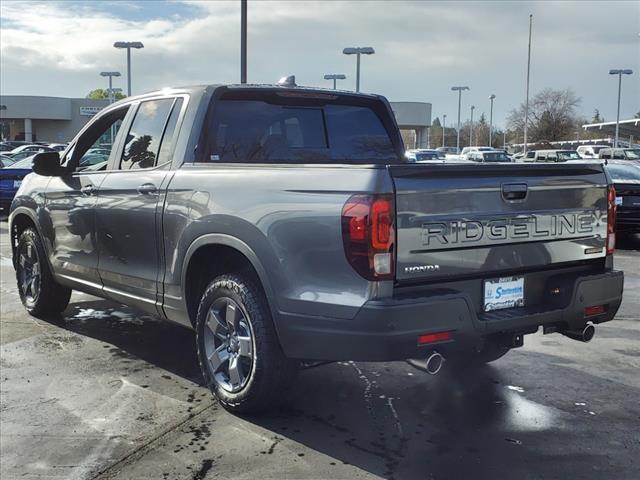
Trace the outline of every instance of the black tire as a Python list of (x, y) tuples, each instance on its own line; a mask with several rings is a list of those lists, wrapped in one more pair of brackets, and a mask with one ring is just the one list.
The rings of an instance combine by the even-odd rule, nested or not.
[(502, 346), (490, 340), (486, 340), (482, 349), (483, 350), (464, 353), (459, 353), (446, 358), (455, 369), (457, 367), (466, 368), (485, 365), (501, 358), (509, 352), (511, 348)]
[[(68, 305), (72, 290), (57, 283), (50, 269), (42, 242), (38, 233), (32, 228), (27, 228), (21, 234), (18, 241), (15, 261), (17, 286), (21, 301), (28, 312), (35, 317), (60, 315)], [(27, 281), (28, 277), (32, 281)], [(31, 277), (26, 276), (30, 273)]]
[[(214, 279), (207, 287), (200, 301), (196, 321), (196, 337), (198, 358), (205, 382), (224, 408), (234, 413), (252, 414), (271, 409), (283, 399), (295, 376), (297, 369), (297, 362), (286, 357), (281, 349), (264, 292), (252, 275), (244, 273), (219, 276)], [(225, 362), (217, 357), (213, 362), (209, 361), (207, 350), (213, 359), (212, 351), (221, 352), (219, 356), (236, 357), (236, 367), (242, 370), (241, 374), (236, 373), (236, 380), (239, 375), (243, 379), (233, 386), (229, 372), (232, 360), (227, 360), (225, 374)], [(249, 338), (252, 346), (250, 355), (242, 356), (242, 349), (235, 343), (237, 350), (233, 351), (232, 338), (234, 334), (238, 338)], [(240, 312), (231, 316), (242, 317), (236, 327), (232, 328), (226, 322), (230, 303), (234, 311), (239, 306)], [(227, 339), (225, 344), (224, 335), (225, 327), (219, 325), (227, 325)], [(222, 307), (227, 302), (222, 323)], [(221, 331), (216, 333), (212, 325), (220, 327)], [(249, 357), (251, 357), (251, 366), (247, 366)], [(246, 362), (239, 368), (237, 363)], [(230, 391), (236, 387), (237, 391)]]

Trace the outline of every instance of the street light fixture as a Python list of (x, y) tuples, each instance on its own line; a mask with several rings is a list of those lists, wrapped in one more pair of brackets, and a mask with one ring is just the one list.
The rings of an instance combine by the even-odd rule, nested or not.
[(346, 75), (342, 74), (325, 74), (324, 77), (325, 80), (333, 80), (333, 88), (335, 91), (337, 87), (336, 82), (338, 80), (343, 80), (347, 78)]
[(113, 46), (120, 49), (127, 49), (127, 91), (128, 96), (131, 96), (131, 49), (141, 49), (145, 47), (142, 43), (138, 41), (130, 42), (119, 41), (115, 42)]
[(614, 148), (618, 148), (619, 138), (619, 128), (620, 112), (621, 90), (621, 81), (622, 75), (630, 75), (634, 72), (630, 69), (611, 69), (609, 72), (610, 75), (619, 75), (618, 95), (617, 110), (616, 126), (615, 135)]
[(473, 138), (473, 115), (475, 107), (474, 105), (471, 105), (471, 109), (470, 128), (470, 142), (469, 146), (470, 146), (474, 145)]
[(104, 71), (99, 74), (104, 77), (108, 77), (109, 86), (107, 91), (110, 105), (112, 103), (114, 99), (113, 95), (113, 91), (112, 78), (115, 77), (120, 77), (122, 73), (115, 71)]
[(375, 53), (375, 50), (371, 47), (348, 47), (343, 49), (343, 54), (348, 55), (357, 55), (356, 72), (356, 92), (360, 92), (360, 55), (371, 55)]
[(490, 118), (489, 139), (489, 144), (488, 146), (492, 147), (492, 123), (493, 107), (493, 103), (496, 96), (495, 94), (491, 94), (489, 97), (490, 101)]
[(442, 131), (442, 147), (445, 147), (445, 126), (447, 114), (443, 114)]
[(461, 104), (461, 93), (465, 90), (469, 90), (469, 86), (455, 86), (451, 87), (451, 91), (457, 91), (459, 96), (458, 103), (458, 109), (457, 132), (457, 152), (459, 155), (460, 149), (460, 126)]

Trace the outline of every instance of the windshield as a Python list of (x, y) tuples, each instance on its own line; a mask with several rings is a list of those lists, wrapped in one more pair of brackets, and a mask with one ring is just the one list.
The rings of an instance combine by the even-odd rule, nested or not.
[(19, 168), (30, 169), (32, 168), (33, 156), (29, 156), (29, 157), (23, 159), (12, 164), (10, 168)]
[(636, 159), (640, 159), (640, 149), (626, 149), (625, 151), (626, 157), (627, 159), (631, 159), (635, 160)]
[(483, 158), (485, 162), (510, 162), (510, 160), (508, 156), (503, 152), (484, 152), (483, 154)]
[(557, 156), (559, 160), (577, 160), (581, 159), (580, 155), (575, 151), (557, 151)]
[(640, 183), (640, 166), (635, 165), (631, 164), (630, 165), (614, 164), (608, 163), (605, 168), (615, 183)]

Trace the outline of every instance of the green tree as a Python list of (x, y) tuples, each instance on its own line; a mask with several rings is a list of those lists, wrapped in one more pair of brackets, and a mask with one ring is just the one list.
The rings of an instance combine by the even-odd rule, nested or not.
[[(107, 89), (98, 88), (91, 91), (87, 94), (86, 98), (91, 99), (99, 100), (103, 99), (107, 99), (109, 98), (108, 94)], [(114, 97), (115, 100), (119, 100), (127, 97), (121, 92), (115, 92)]]

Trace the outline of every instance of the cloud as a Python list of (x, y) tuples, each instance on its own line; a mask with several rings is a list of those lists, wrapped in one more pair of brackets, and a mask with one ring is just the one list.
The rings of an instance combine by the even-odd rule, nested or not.
[[(464, 96), (463, 119), (471, 103), (477, 104), (477, 114), (488, 110), (488, 94), (496, 93), (495, 115), (500, 123), (511, 108), (523, 100), (529, 12), (534, 14), (532, 61), (532, 93), (547, 87), (574, 89), (583, 100), (582, 111), (590, 116), (597, 107), (608, 120), (615, 116), (616, 85), (606, 72), (613, 67), (634, 68), (635, 75), (624, 80), (623, 116), (631, 116), (640, 109), (640, 4), (636, 2), (363, 2), (261, 2), (249, 0), (249, 80), (256, 83), (273, 82), (283, 75), (293, 73), (300, 84), (330, 86), (322, 78), (325, 73), (345, 73), (349, 78), (339, 85), (352, 89), (355, 82), (355, 59), (340, 54), (344, 46), (374, 46), (376, 54), (362, 59), (362, 90), (384, 94), (392, 100), (431, 101), (435, 117), (445, 113), (453, 120), (457, 109), (456, 98), (449, 86), (462, 83), (472, 88)], [(239, 81), (239, 2), (62, 2), (30, 3), (3, 1), (0, 5), (0, 88), (3, 94), (27, 94), (81, 96), (104, 83), (100, 70), (126, 70), (124, 51), (113, 49), (114, 40), (139, 40), (145, 44), (144, 50), (132, 52), (134, 94), (171, 85)]]

